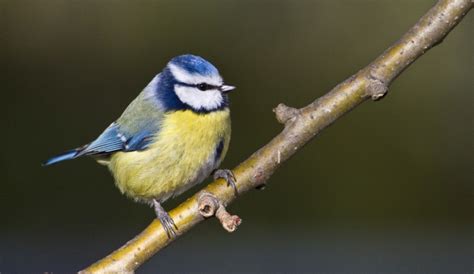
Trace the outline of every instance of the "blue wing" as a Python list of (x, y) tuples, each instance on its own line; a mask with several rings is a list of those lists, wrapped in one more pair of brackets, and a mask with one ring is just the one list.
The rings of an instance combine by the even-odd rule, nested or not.
[(54, 164), (63, 161), (77, 158), (83, 156), (94, 156), (107, 155), (119, 151), (139, 151), (147, 148), (152, 140), (156, 132), (149, 129), (145, 129), (131, 134), (121, 129), (117, 123), (113, 123), (95, 140), (89, 144), (66, 152), (51, 158), (44, 163), (45, 166)]
[(120, 127), (117, 123), (113, 123), (94, 141), (92, 142), (78, 153), (77, 157), (84, 155), (88, 155), (107, 154), (118, 151), (132, 151), (143, 150), (147, 148), (154, 134), (148, 130), (144, 129), (138, 132), (134, 132), (133, 134), (128, 133), (120, 128)]
[(95, 140), (88, 145), (82, 149), (78, 156), (84, 155), (88, 155), (109, 153), (122, 150), (125, 150), (127, 141), (127, 139), (123, 133), (122, 134), (116, 123), (113, 123)]
[(83, 156), (105, 156), (118, 151), (138, 151), (146, 149), (150, 144), (158, 132), (160, 127), (161, 121), (164, 113), (159, 104), (154, 101), (154, 86), (157, 83), (158, 75), (131, 104), (127, 108), (119, 119), (113, 123), (94, 141), (84, 146), (65, 152), (46, 161), (43, 165), (49, 165)]

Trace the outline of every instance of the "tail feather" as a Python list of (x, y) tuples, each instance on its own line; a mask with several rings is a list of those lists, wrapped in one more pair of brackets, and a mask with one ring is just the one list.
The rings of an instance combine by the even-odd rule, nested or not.
[(55, 156), (49, 159), (42, 164), (43, 166), (47, 166), (55, 164), (59, 162), (60, 162), (77, 158), (78, 157), (82, 155), (79, 155), (82, 150), (82, 148), (80, 148), (76, 149), (70, 150)]

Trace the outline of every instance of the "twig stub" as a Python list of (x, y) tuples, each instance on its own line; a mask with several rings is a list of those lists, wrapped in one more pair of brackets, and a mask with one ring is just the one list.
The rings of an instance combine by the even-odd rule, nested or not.
[(280, 103), (277, 107), (273, 109), (273, 113), (274, 112), (279, 123), (284, 124), (285, 124), (290, 120), (295, 117), (299, 114), (299, 110), (295, 108), (289, 107), (282, 103)]
[(226, 231), (231, 232), (235, 231), (242, 221), (240, 217), (236, 215), (233, 215), (228, 212), (223, 204), (216, 196), (209, 192), (203, 191), (200, 195), (198, 199), (198, 206), (200, 214), (204, 217), (208, 218), (214, 215), (220, 222), (223, 227)]
[(229, 232), (234, 232), (241, 223), (242, 221), (240, 217), (236, 215), (232, 215), (227, 211), (226, 211), (225, 207), (221, 205), (217, 210), (216, 213), (216, 217), (221, 223), (224, 229)]

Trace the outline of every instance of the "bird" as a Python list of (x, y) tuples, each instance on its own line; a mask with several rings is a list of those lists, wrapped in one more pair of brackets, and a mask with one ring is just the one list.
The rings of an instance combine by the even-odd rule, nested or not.
[(108, 167), (114, 178), (115, 184), (122, 193), (136, 201), (147, 204), (154, 208), (157, 217), (170, 238), (177, 236), (178, 227), (162, 205), (167, 200), (180, 194), (214, 174), (214, 179), (223, 178), (237, 192), (235, 175), (229, 169), (218, 169), (228, 150), (231, 134), (231, 124), (228, 93), (236, 88), (225, 84), (216, 66), (199, 56), (186, 54), (173, 57), (128, 106), (117, 120), (112, 123), (93, 141), (80, 147), (64, 152), (45, 161), (42, 165), (49, 166), (66, 160), (70, 160), (85, 156), (91, 156), (99, 163)]

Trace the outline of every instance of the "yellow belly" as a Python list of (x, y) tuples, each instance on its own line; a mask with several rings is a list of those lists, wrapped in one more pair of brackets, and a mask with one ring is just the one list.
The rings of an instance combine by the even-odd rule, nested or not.
[[(108, 165), (115, 178), (116, 184), (122, 192), (137, 200), (149, 201), (151, 199), (156, 199), (162, 202), (172, 196), (178, 195), (207, 177), (211, 171), (218, 166), (226, 154), (230, 138), (230, 116), (229, 109), (205, 114), (197, 114), (188, 110), (166, 114), (162, 122), (161, 128), (154, 141), (147, 150), (134, 152), (120, 152), (113, 154)], [(224, 143), (222, 154), (215, 160), (216, 147), (222, 139)]]

